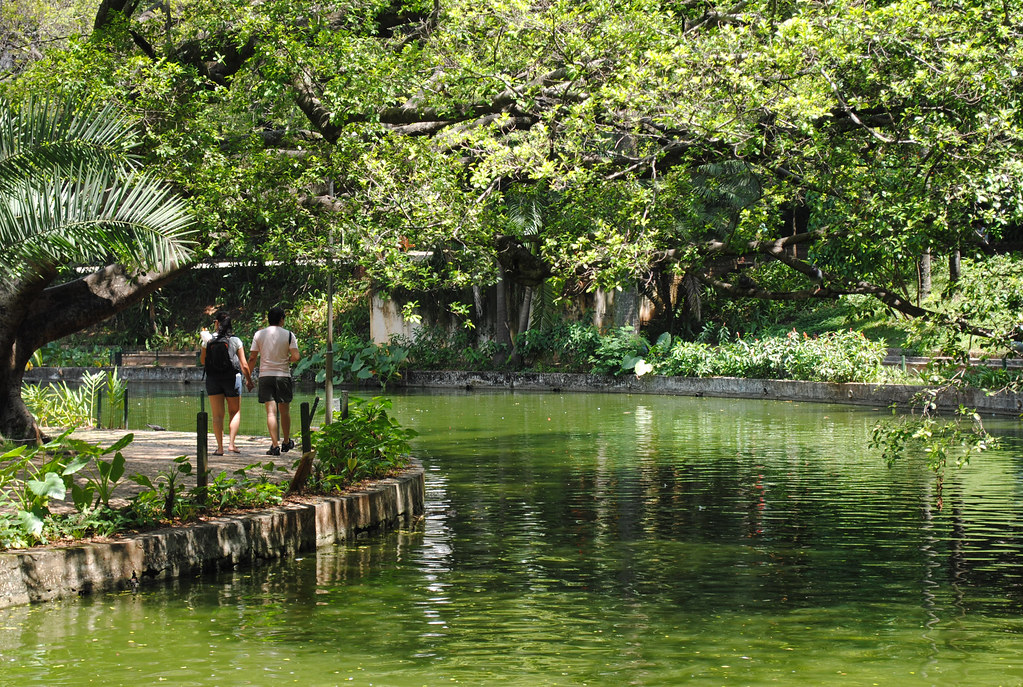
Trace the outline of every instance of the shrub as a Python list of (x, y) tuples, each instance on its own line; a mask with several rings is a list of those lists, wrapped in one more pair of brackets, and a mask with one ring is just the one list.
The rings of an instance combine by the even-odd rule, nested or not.
[(713, 363), (714, 349), (706, 343), (679, 341), (666, 353), (664, 359), (656, 362), (653, 368), (657, 374), (672, 376), (703, 377), (715, 374), (715, 369)]
[[(332, 379), (334, 384), (356, 383), (374, 379), (383, 387), (392, 380), (401, 377), (401, 373), (407, 367), (408, 349), (395, 344), (381, 345), (365, 341), (350, 333), (344, 333), (334, 342)], [(308, 371), (315, 371), (315, 381), (320, 384), (326, 380), (326, 351), (318, 351), (305, 357), (296, 365), (294, 373), (299, 376)]]
[(597, 327), (576, 323), (559, 322), (552, 327), (540, 329), (530, 329), (520, 333), (516, 340), (516, 348), (526, 366), (539, 370), (557, 370), (569, 372), (578, 372), (589, 371), (593, 364), (593, 359), (601, 345), (601, 336)]
[(869, 341), (861, 333), (850, 331), (830, 332), (817, 337), (809, 337), (804, 334), (801, 339), (794, 330), (787, 337), (792, 344), (786, 362), (786, 367), (792, 378), (811, 381), (847, 382), (854, 381), (874, 381), (882, 376), (882, 363), (885, 353), (884, 344)]
[(714, 348), (704, 344), (678, 341), (661, 358), (653, 362), (657, 374), (685, 376), (727, 376), (731, 377), (839, 382), (880, 380), (883, 376), (882, 361), (885, 353), (884, 344), (869, 341), (861, 333), (849, 331), (828, 333), (814, 338), (794, 331), (783, 337), (766, 337), (762, 339), (738, 338)]
[[(64, 515), (55, 520), (49, 509), (52, 501), (63, 501), (70, 495), (78, 512), (90, 518), (107, 509), (111, 492), (123, 474), (124, 458), (120, 451), (134, 439), (130, 433), (108, 448), (73, 439), (66, 433), (43, 446), (18, 446), (0, 455), (0, 547), (29, 546), (47, 542), (53, 531), (62, 531), (54, 524), (67, 519)], [(113, 453), (111, 460), (104, 460), (100, 457)], [(76, 473), (84, 479), (75, 482)]]
[[(287, 469), (270, 461), (264, 463), (257, 462), (236, 470), (230, 475), (223, 471), (215, 475), (205, 488), (202, 500), (209, 511), (216, 512), (231, 508), (246, 508), (279, 505), (283, 500), (289, 483), (273, 480), (277, 473), (286, 473)], [(249, 474), (255, 470), (256, 474)]]
[(391, 406), (390, 400), (378, 398), (368, 400), (353, 398), (347, 416), (321, 428), (315, 436), (317, 459), (313, 476), (314, 488), (328, 492), (340, 490), (346, 486), (363, 480), (382, 477), (394, 470), (405, 467), (411, 462), (409, 440), (417, 434), (414, 430), (404, 428), (386, 413)]
[(102, 367), (111, 365), (112, 361), (114, 348), (93, 345), (89, 346), (68, 346), (56, 341), (46, 344), (36, 351), (33, 357), (33, 366), (58, 367)]
[(427, 370), (485, 370), (493, 368), (493, 360), (498, 350), (496, 342), (482, 342), (477, 348), (473, 343), (473, 334), (466, 330), (451, 330), (441, 327), (425, 327), (416, 331), (412, 337), (398, 335), (392, 338), (392, 344), (405, 348), (408, 352), (408, 364), (416, 369)]
[(650, 347), (647, 341), (632, 328), (626, 326), (614, 330), (599, 338), (598, 346), (589, 359), (592, 365), (591, 372), (595, 374), (621, 374), (631, 369), (627, 363), (642, 355), (646, 354)]

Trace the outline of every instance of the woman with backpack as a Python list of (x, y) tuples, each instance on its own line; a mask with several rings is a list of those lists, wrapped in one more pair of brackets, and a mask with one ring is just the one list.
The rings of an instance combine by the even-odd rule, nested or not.
[(223, 435), (225, 411), (225, 399), (229, 420), (229, 435), (228, 452), (240, 453), (236, 446), (236, 439), (240, 424), (240, 397), (243, 375), (248, 387), (252, 388), (251, 373), (244, 350), (244, 346), (240, 338), (233, 336), (231, 319), (226, 311), (218, 310), (214, 315), (214, 335), (203, 329), (200, 362), (204, 367), (206, 390), (209, 397), (217, 448), (213, 455), (224, 455)]

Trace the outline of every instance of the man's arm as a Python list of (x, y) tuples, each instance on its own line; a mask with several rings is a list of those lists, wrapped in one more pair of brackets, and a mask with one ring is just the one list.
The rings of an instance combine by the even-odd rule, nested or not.
[(251, 374), (255, 368), (255, 364), (261, 348), (261, 341), (262, 329), (254, 335), (249, 351), (248, 362), (248, 366)]
[(250, 391), (256, 386), (252, 378), (252, 365), (246, 360), (244, 345), (239, 338), (238, 340), (237, 356), (241, 370), (240, 371), (245, 381), (246, 388)]

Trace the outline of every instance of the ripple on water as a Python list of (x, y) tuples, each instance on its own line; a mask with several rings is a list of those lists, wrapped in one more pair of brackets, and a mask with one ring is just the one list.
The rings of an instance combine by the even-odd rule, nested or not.
[[(417, 452), (426, 467), (427, 519), (418, 529), (251, 570), (127, 596), (109, 596), (1, 619), (0, 638), (5, 678), (38, 684), (80, 684), (103, 677), (107, 684), (149, 683), (166, 674), (187, 682), (209, 674), (208, 684), (266, 684), (301, 679), (310, 684), (572, 684), (863, 684), (947, 685), (1023, 683), (1017, 644), (1023, 631), (1023, 508), (1020, 452), (1003, 449), (944, 479), (939, 510), (937, 482), (918, 459), (887, 467), (865, 445), (878, 413), (837, 407), (634, 395), (468, 394), (394, 397), (395, 416), (414, 419)], [(194, 675), (182, 673), (178, 655), (192, 656)], [(129, 647), (127, 639), (145, 634), (147, 646)]]

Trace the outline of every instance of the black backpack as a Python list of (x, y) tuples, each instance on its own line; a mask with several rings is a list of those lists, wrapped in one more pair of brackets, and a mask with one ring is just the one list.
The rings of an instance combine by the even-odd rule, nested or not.
[(234, 374), (237, 372), (234, 362), (234, 358), (231, 354), (230, 347), (230, 337), (223, 337), (217, 336), (207, 343), (205, 363), (205, 369), (207, 373), (219, 375)]

